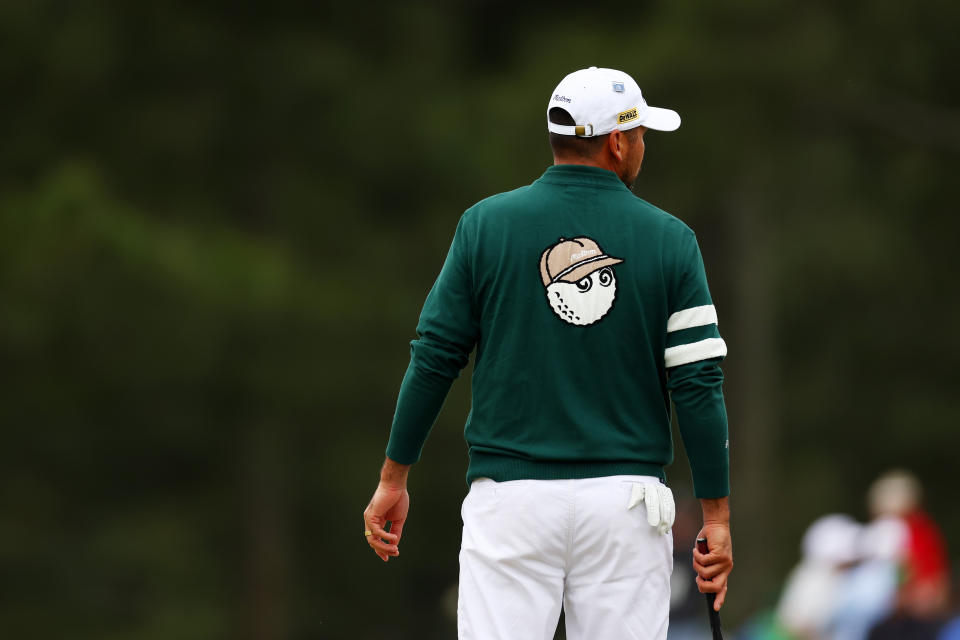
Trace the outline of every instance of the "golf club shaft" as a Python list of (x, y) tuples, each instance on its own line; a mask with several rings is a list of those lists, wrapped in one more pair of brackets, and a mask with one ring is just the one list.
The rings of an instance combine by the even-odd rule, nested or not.
[[(714, 608), (716, 597), (716, 593), (704, 593), (708, 608), (708, 613), (712, 634), (713, 640), (723, 640), (723, 636), (720, 622), (719, 613)], [(706, 538), (698, 538), (696, 541), (697, 549), (701, 554), (706, 554), (710, 552)]]

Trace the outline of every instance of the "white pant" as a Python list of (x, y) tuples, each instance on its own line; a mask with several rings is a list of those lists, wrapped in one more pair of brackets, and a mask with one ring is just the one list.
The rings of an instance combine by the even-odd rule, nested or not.
[(460, 640), (552, 640), (563, 605), (568, 640), (664, 640), (667, 634), (673, 542), (671, 533), (661, 535), (647, 521), (644, 507), (627, 510), (633, 482), (660, 482), (647, 476), (614, 476), (571, 480), (521, 480), (498, 483), (486, 478), (474, 481), (462, 505), (463, 533), (460, 560), (458, 627)]

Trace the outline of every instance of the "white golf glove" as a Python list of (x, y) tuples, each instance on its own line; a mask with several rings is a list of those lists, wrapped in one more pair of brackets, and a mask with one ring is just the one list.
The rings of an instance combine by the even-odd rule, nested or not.
[(650, 525), (657, 528), (659, 534), (665, 534), (670, 531), (675, 519), (675, 504), (671, 489), (664, 484), (652, 483), (633, 483), (627, 510), (631, 509), (642, 501), (646, 504), (647, 520)]

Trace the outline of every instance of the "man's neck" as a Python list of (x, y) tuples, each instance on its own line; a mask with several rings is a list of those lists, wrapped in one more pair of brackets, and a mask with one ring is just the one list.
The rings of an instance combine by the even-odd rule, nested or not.
[(612, 172), (623, 182), (623, 177), (617, 172), (617, 168), (605, 157), (593, 158), (574, 156), (559, 157), (554, 155), (554, 165), (577, 165), (595, 167), (608, 170)]
[(611, 164), (608, 159), (602, 156), (593, 158), (576, 156), (566, 156), (562, 157), (554, 155), (554, 165), (580, 165), (591, 166), (605, 169), (616, 172), (615, 168)]

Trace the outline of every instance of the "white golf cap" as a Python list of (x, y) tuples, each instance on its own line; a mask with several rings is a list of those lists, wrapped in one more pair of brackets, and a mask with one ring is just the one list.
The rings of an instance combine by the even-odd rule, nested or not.
[[(680, 115), (673, 110), (648, 106), (637, 83), (626, 73), (612, 69), (591, 67), (570, 73), (557, 86), (548, 102), (548, 130), (553, 133), (586, 137), (605, 135), (616, 129), (623, 131), (640, 126), (662, 131), (674, 131), (680, 126)], [(575, 125), (562, 125), (549, 122), (549, 109), (560, 106), (574, 118)]]

